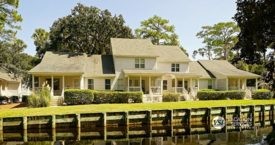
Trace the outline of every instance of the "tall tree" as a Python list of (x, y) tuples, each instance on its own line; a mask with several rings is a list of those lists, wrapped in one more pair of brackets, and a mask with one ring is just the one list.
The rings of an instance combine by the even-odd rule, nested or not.
[(147, 38), (151, 39), (152, 43), (156, 45), (177, 45), (187, 54), (186, 50), (181, 46), (180, 45), (179, 39), (177, 34), (175, 32), (175, 26), (170, 24), (169, 25), (169, 20), (162, 18), (158, 16), (154, 15), (155, 16), (151, 17), (148, 19), (141, 22), (141, 26), (135, 30), (135, 33), (138, 38)]
[(33, 40), (34, 38), (34, 43), (36, 47), (36, 54), (38, 57), (38, 58), (42, 59), (43, 55), (46, 51), (46, 46), (49, 42), (49, 31), (48, 33), (45, 29), (39, 28), (37, 29), (35, 29), (35, 31), (32, 36)]
[(223, 59), (228, 60), (232, 59), (233, 54), (231, 50), (234, 46), (238, 40), (237, 36), (239, 32), (240, 31), (238, 26), (233, 22), (221, 22), (216, 24), (212, 26), (202, 26), (202, 31), (201, 31), (196, 34), (197, 37), (203, 39), (203, 43), (205, 44), (205, 47), (197, 50), (193, 52), (193, 55), (196, 55), (198, 53), (203, 56), (207, 56), (209, 60), (213, 58), (212, 57), (214, 54), (216, 59)]
[[(275, 5), (274, 0), (237, 0), (236, 5), (237, 3), (237, 12), (234, 17), (240, 27), (241, 31), (238, 36), (239, 40), (234, 49), (240, 51), (240, 57), (235, 60), (240, 59), (244, 61), (249, 64), (254, 64), (254, 63), (265, 66), (266, 72), (263, 76), (264, 81), (269, 84), (271, 89), (274, 90), (275, 88), (275, 59), (274, 61), (275, 47)], [(267, 56), (268, 49), (270, 49), (269, 53)]]
[[(107, 10), (101, 10), (95, 7), (90, 7), (79, 4), (73, 8), (70, 15), (66, 16), (55, 21), (50, 29), (49, 44), (46, 48), (46, 50), (57, 51), (73, 52), (77, 53), (98, 54), (111, 54), (110, 43), (110, 38), (114, 37), (123, 38), (132, 38), (133, 36), (132, 31), (129, 27), (125, 25), (125, 21), (121, 15), (114, 16)], [(40, 54), (43, 55), (43, 52)]]

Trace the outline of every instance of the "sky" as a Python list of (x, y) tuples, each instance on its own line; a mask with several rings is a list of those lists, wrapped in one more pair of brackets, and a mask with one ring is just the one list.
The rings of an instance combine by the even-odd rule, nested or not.
[(145, 20), (154, 15), (156, 15), (169, 20), (170, 24), (174, 25), (176, 29), (176, 34), (178, 34), (181, 44), (187, 51), (191, 59), (193, 51), (204, 46), (203, 45), (202, 40), (196, 37), (196, 33), (200, 31), (202, 26), (208, 25), (212, 25), (219, 22), (229, 21), (233, 21), (232, 18), (236, 12), (236, 5), (234, 0), (20, 0), (18, 12), (23, 16), (23, 21), (21, 24), (21, 29), (18, 33), (18, 37), (24, 41), (27, 45), (25, 52), (32, 55), (36, 54), (34, 43), (31, 37), (36, 28), (42, 28), (49, 30), (54, 21), (71, 13), (71, 9), (77, 5), (78, 2), (88, 6), (94, 6), (103, 9), (108, 9), (113, 15), (117, 15), (121, 14), (124, 18), (127, 25), (133, 30), (139, 27), (141, 21)]

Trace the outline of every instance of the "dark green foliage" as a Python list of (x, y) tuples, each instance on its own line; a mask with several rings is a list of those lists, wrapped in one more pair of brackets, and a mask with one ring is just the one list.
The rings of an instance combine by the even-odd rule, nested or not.
[(104, 91), (84, 90), (74, 89), (72, 90), (66, 90), (64, 94), (64, 102), (69, 105), (86, 104), (90, 104), (95, 103), (95, 104), (114, 103), (141, 103), (142, 101), (142, 92), (124, 92), (108, 91)]
[(50, 92), (49, 88), (45, 87), (42, 87), (41, 90), (37, 91), (29, 96), (28, 99), (28, 107), (36, 108), (39, 107), (48, 107), (50, 104), (50, 98), (51, 100)]
[(93, 103), (94, 99), (94, 92), (90, 90), (85, 90), (73, 89), (69, 89), (71, 90), (66, 90), (64, 93), (64, 102), (69, 105), (85, 104), (89, 104)]
[(252, 98), (255, 99), (271, 99), (272, 97), (271, 91), (270, 91), (266, 89), (260, 89), (258, 90), (257, 90), (253, 92), (252, 93)]
[[(79, 4), (73, 8), (70, 15), (60, 18), (54, 22), (50, 29), (49, 36), (49, 43), (47, 44), (42, 43), (43, 48), (38, 48), (39, 52), (38, 56), (43, 56), (46, 51), (52, 51), (65, 52), (76, 53), (99, 54), (111, 54), (110, 43), (110, 38), (133, 38), (132, 30), (127, 26), (126, 27), (124, 19), (122, 15), (114, 16), (107, 10), (101, 10), (98, 8), (92, 6), (88, 7), (81, 4)], [(47, 47), (44, 49), (43, 47)]]
[(244, 99), (245, 95), (245, 92), (243, 91), (222, 91), (207, 90), (203, 91), (199, 91), (197, 94), (197, 98), (200, 100), (217, 100), (234, 99)]
[(180, 101), (180, 94), (176, 93), (164, 93), (162, 97), (162, 101), (165, 102), (175, 102)]

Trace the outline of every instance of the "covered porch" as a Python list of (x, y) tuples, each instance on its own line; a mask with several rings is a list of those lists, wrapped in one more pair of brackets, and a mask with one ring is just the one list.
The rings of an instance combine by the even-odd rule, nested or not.
[[(258, 87), (258, 83), (257, 78), (251, 78), (253, 79), (245, 78), (228, 78), (227, 81), (227, 86), (228, 86), (227, 90), (245, 90), (247, 89), (252, 90), (256, 90)], [(251, 85), (248, 85), (247, 81), (254, 82), (251, 84), (252, 83), (248, 83)]]
[(65, 89), (83, 89), (84, 87), (84, 79), (83, 75), (69, 74), (71, 75), (61, 75), (55, 74), (57, 75), (32, 75), (32, 91), (34, 92), (41, 89), (43, 86), (51, 88), (50, 89), (51, 96), (64, 96), (64, 93)]

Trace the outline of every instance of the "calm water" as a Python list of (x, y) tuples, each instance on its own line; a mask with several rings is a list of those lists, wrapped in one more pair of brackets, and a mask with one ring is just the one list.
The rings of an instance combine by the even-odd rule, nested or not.
[(81, 130), (73, 129), (49, 130), (23, 131), (4, 132), (1, 136), (4, 142), (1, 142), (0, 145), (267, 145), (272, 143), (268, 143), (266, 138), (273, 140), (268, 137), (272, 134), (274, 138), (274, 133), (271, 127), (267, 128), (263, 128), (251, 130), (246, 130), (239, 132), (235, 131), (224, 133), (201, 134), (187, 135), (169, 135), (169, 130), (159, 130), (150, 135), (153, 137), (147, 137), (146, 130), (143, 132), (142, 131), (136, 132), (135, 136), (131, 135), (130, 137), (126, 132), (130, 130), (116, 129), (115, 127), (108, 130), (107, 136), (103, 134), (104, 130), (98, 129), (91, 130), (86, 128)]

